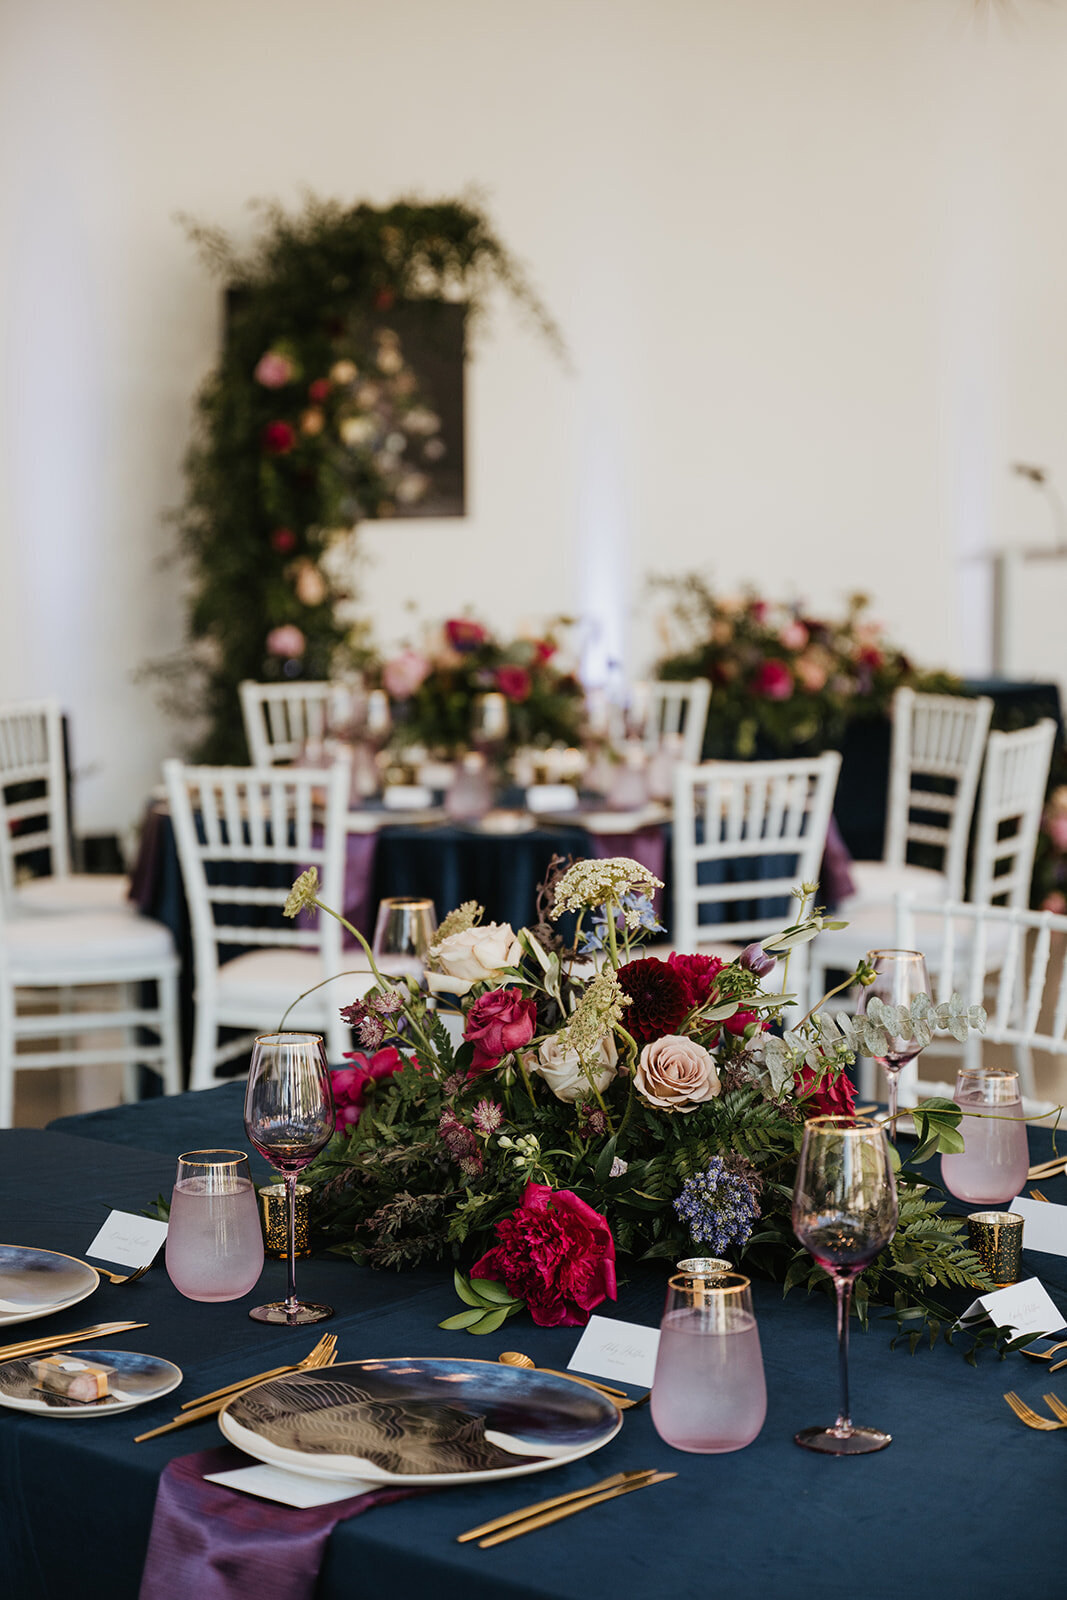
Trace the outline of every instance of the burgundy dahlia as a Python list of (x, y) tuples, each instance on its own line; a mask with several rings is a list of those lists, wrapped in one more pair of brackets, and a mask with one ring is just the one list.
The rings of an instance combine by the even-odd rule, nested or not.
[(624, 1017), (624, 1025), (640, 1048), (666, 1035), (676, 1033), (690, 1009), (687, 986), (680, 974), (669, 963), (653, 958), (645, 958), (624, 964), (618, 971), (618, 983), (631, 1000)]

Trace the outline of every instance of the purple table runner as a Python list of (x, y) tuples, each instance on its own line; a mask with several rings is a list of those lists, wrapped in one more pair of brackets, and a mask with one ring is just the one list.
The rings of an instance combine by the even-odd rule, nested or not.
[(231, 1470), (251, 1464), (248, 1457), (231, 1445), (172, 1459), (160, 1479), (139, 1600), (175, 1600), (178, 1596), (202, 1600), (312, 1600), (327, 1541), (337, 1523), (377, 1506), (426, 1491), (417, 1487), (387, 1486), (323, 1506), (300, 1509), (260, 1499), (206, 1480), (203, 1474)]

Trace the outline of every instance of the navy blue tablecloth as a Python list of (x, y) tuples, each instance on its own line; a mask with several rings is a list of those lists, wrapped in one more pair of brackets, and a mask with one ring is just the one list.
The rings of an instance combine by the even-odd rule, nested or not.
[[(742, 1453), (704, 1457), (674, 1452), (657, 1439), (647, 1407), (628, 1414), (619, 1437), (597, 1455), (552, 1472), (552, 1493), (573, 1489), (617, 1470), (654, 1465), (679, 1473), (671, 1482), (493, 1550), (454, 1543), (457, 1532), (549, 1493), (546, 1484), (471, 1485), (376, 1509), (332, 1534), (317, 1593), (320, 1600), (376, 1595), (457, 1600), (654, 1600), (722, 1594), (733, 1600), (899, 1600), (1001, 1600), (1065, 1592), (1060, 1506), (1067, 1469), (1062, 1439), (1025, 1430), (1001, 1399), (1008, 1387), (1039, 1405), (1050, 1374), (1020, 1357), (982, 1357), (976, 1370), (945, 1344), (913, 1356), (889, 1350), (890, 1326), (881, 1321), (852, 1339), (855, 1418), (890, 1429), (895, 1443), (883, 1454), (849, 1460), (817, 1459), (792, 1444), (796, 1428), (832, 1420), (837, 1399), (832, 1306), (823, 1295), (782, 1297), (779, 1285), (754, 1285), (769, 1392), (768, 1420), (759, 1438)], [(150, 1324), (122, 1342), (176, 1361), (186, 1373), (184, 1386), (156, 1404), (113, 1419), (40, 1418), (0, 1411), (0, 1594), (13, 1600), (135, 1600), (160, 1470), (170, 1458), (208, 1447), (220, 1438), (213, 1420), (135, 1446), (132, 1436), (171, 1417), (184, 1399), (306, 1352), (316, 1336), (252, 1324), (245, 1301), (208, 1307), (182, 1299), (158, 1268), (132, 1287), (102, 1286), (87, 1302), (48, 1321), (56, 1332), (130, 1314)], [(136, 1209), (172, 1182), (175, 1154), (192, 1144), (242, 1144), (239, 1089), (234, 1086), (65, 1121), (51, 1130), (0, 1133), (0, 1238), (83, 1254), (108, 1205)], [(298, 1283), (307, 1296), (334, 1304), (341, 1359), (410, 1353), (496, 1357), (506, 1347), (527, 1351), (539, 1364), (563, 1368), (574, 1348), (575, 1330), (538, 1330), (523, 1316), (478, 1341), (435, 1325), (457, 1307), (447, 1273), (439, 1270), (385, 1275), (327, 1256), (301, 1262)], [(618, 1316), (655, 1325), (661, 1310), (665, 1269), (640, 1271), (619, 1291)], [(1067, 1308), (1067, 1261), (1030, 1254), (1025, 1263)], [(268, 1262), (255, 1298), (281, 1293), (284, 1265)], [(1050, 1199), (1067, 1203), (1067, 1178), (1042, 1184)], [(1035, 1157), (1049, 1151), (1048, 1135), (1033, 1134)]]

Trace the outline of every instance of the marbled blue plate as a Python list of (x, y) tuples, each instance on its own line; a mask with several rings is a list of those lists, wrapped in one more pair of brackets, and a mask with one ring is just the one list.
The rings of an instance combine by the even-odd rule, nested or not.
[(31, 1247), (0, 1244), (0, 1328), (46, 1316), (77, 1303), (93, 1292), (99, 1283), (99, 1275), (91, 1266), (72, 1257)]
[(183, 1379), (181, 1368), (160, 1358), (142, 1353), (93, 1348), (72, 1347), (69, 1351), (48, 1351), (49, 1355), (67, 1355), (72, 1361), (85, 1360), (115, 1368), (109, 1384), (112, 1392), (98, 1401), (78, 1402), (38, 1388), (34, 1373), (34, 1358), (15, 1359), (0, 1366), (0, 1405), (36, 1413), (67, 1417), (84, 1417), (116, 1414), (169, 1394)]

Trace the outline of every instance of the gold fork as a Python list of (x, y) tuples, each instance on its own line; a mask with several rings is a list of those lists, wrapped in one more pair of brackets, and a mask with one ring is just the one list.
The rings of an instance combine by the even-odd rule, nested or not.
[(1049, 1203), (1048, 1198), (1039, 1189), (1033, 1188), (1030, 1191), (1031, 1198), (1038, 1202)]
[(230, 1396), (240, 1390), (271, 1378), (316, 1366), (332, 1355), (336, 1346), (337, 1335), (329, 1334), (323, 1336), (308, 1355), (299, 1362), (280, 1366), (221, 1387), (204, 1395), (185, 1402), (180, 1409), (184, 1411), (203, 1406), (214, 1400)]
[(85, 1263), (100, 1275), (109, 1279), (112, 1284), (120, 1285), (134, 1282), (143, 1276), (149, 1269), (153, 1263), (151, 1261), (144, 1264), (129, 1274), (118, 1274), (98, 1264), (89, 1262)]
[(1009, 1391), (1004, 1398), (1014, 1413), (1030, 1428), (1041, 1431), (1057, 1431), (1067, 1426), (1067, 1421), (1056, 1421), (1043, 1417), (1035, 1411), (1014, 1393)]
[[(140, 1442), (205, 1419), (218, 1413), (230, 1400), (262, 1380), (260, 1374), (218, 1397), (191, 1409), (183, 1411), (169, 1422), (134, 1438), (134, 1442)], [(333, 1342), (326, 1346), (326, 1340), (320, 1342), (324, 1347), (316, 1357), (314, 1352), (295, 1368), (290, 1370), (308, 1371), (333, 1365), (336, 1358), (336, 1336), (326, 1336)]]
[(1045, 1402), (1062, 1423), (1067, 1424), (1067, 1406), (1064, 1405), (1055, 1394), (1048, 1393), (1043, 1396)]

